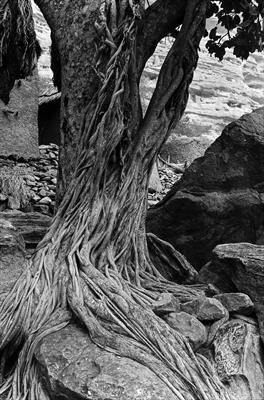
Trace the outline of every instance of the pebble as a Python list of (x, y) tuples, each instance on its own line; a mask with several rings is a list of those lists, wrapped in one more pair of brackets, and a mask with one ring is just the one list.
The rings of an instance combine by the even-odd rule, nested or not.
[(49, 198), (48, 196), (43, 198), (38, 202), (41, 204), (49, 205), (52, 201), (50, 198), (50, 196)]

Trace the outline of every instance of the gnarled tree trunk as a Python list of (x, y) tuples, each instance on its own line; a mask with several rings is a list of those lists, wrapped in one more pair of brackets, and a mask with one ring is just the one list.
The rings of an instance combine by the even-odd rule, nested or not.
[[(92, 83), (99, 88), (93, 96), (87, 96), (76, 105), (76, 111), (87, 106), (80, 132), (76, 158), (75, 170), (49, 232), (40, 244), (27, 269), (3, 303), (0, 314), (1, 350), (11, 348), (21, 348), (16, 368), (1, 390), (8, 390), (12, 398), (39, 399), (38, 377), (33, 358), (34, 350), (44, 336), (66, 325), (73, 314), (86, 326), (88, 333), (95, 343), (122, 356), (130, 357), (152, 369), (169, 387), (175, 395), (175, 399), (229, 399), (224, 389), (204, 358), (195, 356), (186, 339), (171, 328), (152, 312), (152, 304), (161, 292), (168, 291), (180, 298), (191, 298), (197, 294), (191, 287), (180, 286), (166, 281), (151, 263), (146, 244), (145, 228), (146, 196), (149, 172), (156, 155), (167, 136), (174, 121), (179, 119), (186, 105), (188, 90), (197, 61), (197, 51), (204, 29), (206, 5), (207, 0), (196, 0), (186, 1), (182, 26), (161, 70), (157, 86), (144, 119), (142, 118), (139, 95), (139, 78), (144, 64), (138, 41), (142, 32), (142, 4), (137, 1), (111, 1), (106, 3), (106, 9), (100, 9), (100, 1), (89, 1), (67, 2), (66, 6), (55, 2), (54, 9), (50, 8), (52, 0), (39, 0), (39, 4), (51, 26), (58, 30), (57, 40), (63, 63), (62, 84), (63, 114), (64, 122), (69, 128), (74, 120), (74, 96), (81, 90), (79, 76), (76, 77), (76, 92), (72, 81), (75, 77), (72, 64), (80, 51), (94, 45), (95, 53), (91, 67), (98, 77)], [(82, 13), (88, 16), (89, 24), (93, 19), (97, 33), (88, 45), (84, 43), (86, 29), (93, 31), (89, 26), (85, 28)], [(83, 35), (74, 40), (65, 31), (73, 32), (74, 26), (79, 27)], [(85, 71), (78, 68), (81, 78), (86, 79)]]

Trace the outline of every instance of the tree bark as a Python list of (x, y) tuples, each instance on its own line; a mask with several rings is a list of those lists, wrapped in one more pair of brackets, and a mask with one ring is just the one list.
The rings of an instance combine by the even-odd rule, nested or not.
[[(84, 324), (93, 341), (98, 345), (123, 356), (132, 358), (153, 370), (168, 386), (178, 400), (228, 400), (228, 396), (217, 378), (202, 357), (196, 357), (185, 338), (172, 329), (152, 312), (152, 308), (160, 293), (169, 292), (184, 302), (199, 294), (191, 287), (180, 286), (166, 281), (151, 262), (147, 249), (145, 230), (146, 197), (149, 172), (162, 143), (166, 138), (174, 121), (179, 119), (186, 104), (188, 89), (198, 58), (198, 48), (205, 24), (206, 0), (187, 0), (181, 30), (164, 63), (153, 98), (144, 118), (141, 111), (139, 95), (139, 84), (136, 53), (137, 45), (136, 37), (141, 19), (141, 8), (137, 1), (117, 2), (109, 2), (103, 18), (99, 11), (99, 2), (79, 0), (76, 14), (77, 2), (67, 2), (61, 11), (60, 28), (57, 34), (63, 67), (62, 82), (65, 132), (69, 132), (76, 121), (74, 113), (81, 112), (87, 105), (80, 131), (78, 147), (72, 157), (76, 157), (75, 170), (51, 227), (32, 259), (30, 265), (4, 302), (0, 315), (1, 350), (23, 344), (15, 371), (4, 387), (8, 390), (12, 398), (36, 400), (39, 396), (38, 377), (33, 358), (34, 351), (42, 337), (66, 325), (72, 313)], [(84, 90), (79, 101), (76, 97), (81, 89), (81, 81), (87, 78), (89, 85), (83, 81)], [(90, 86), (98, 88), (91, 99), (86, 92)], [(88, 58), (84, 51), (95, 49), (95, 57)], [(85, 66), (93, 71), (93, 81), (86, 73)], [(76, 56), (80, 58), (75, 69)]]

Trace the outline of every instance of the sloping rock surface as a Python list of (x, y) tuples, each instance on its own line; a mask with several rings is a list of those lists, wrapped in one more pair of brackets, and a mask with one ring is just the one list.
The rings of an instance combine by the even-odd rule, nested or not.
[(210, 259), (212, 249), (217, 245), (223, 243), (251, 242), (260, 244), (264, 244), (264, 107), (245, 115), (225, 128), (221, 136), (209, 147), (204, 156), (195, 160), (164, 199), (148, 212), (147, 225), (148, 231), (169, 242), (189, 260), (198, 269)]
[(175, 396), (165, 384), (152, 372), (147, 368), (128, 358), (122, 358), (99, 348), (91, 342), (87, 333), (73, 325), (70, 325), (65, 328), (48, 336), (42, 343), (39, 348), (36, 356), (40, 368), (41, 378), (52, 399), (77, 400), (86, 399), (103, 400), (175, 400)]
[(237, 290), (246, 294), (250, 297), (253, 302), (255, 307), (262, 339), (264, 342), (264, 246), (250, 244), (248, 243), (238, 243), (236, 244), (226, 244), (217, 246), (214, 250), (212, 260), (208, 266), (206, 267), (207, 271), (214, 271), (214, 276), (217, 277), (212, 283), (212, 274), (206, 275), (202, 268), (200, 275), (200, 280), (207, 281), (216, 285), (223, 291), (227, 290), (227, 285), (233, 285)]
[(215, 365), (217, 373), (227, 388), (230, 396), (231, 400), (260, 400), (264, 398), (264, 367), (262, 353), (262, 346), (258, 330), (255, 326), (251, 325), (240, 320), (232, 320), (221, 327), (217, 333), (214, 343)]

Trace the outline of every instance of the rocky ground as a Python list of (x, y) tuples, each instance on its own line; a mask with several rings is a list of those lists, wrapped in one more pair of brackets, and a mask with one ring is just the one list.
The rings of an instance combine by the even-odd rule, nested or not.
[[(2, 193), (0, 204), (0, 208), (3, 212), (4, 209), (21, 209), (24, 211), (36, 211), (51, 215), (54, 209), (57, 178), (58, 156), (58, 146), (54, 144), (40, 146), (40, 159), (24, 162), (8, 159), (0, 159), (0, 175), (2, 173), (2, 181), (0, 176), (0, 189)], [(5, 185), (3, 173), (9, 173), (10, 170), (13, 171), (13, 177), (11, 176), (9, 180), (9, 184)], [(23, 196), (19, 195), (16, 191), (18, 181), (21, 181), (21, 186), (23, 186)]]

